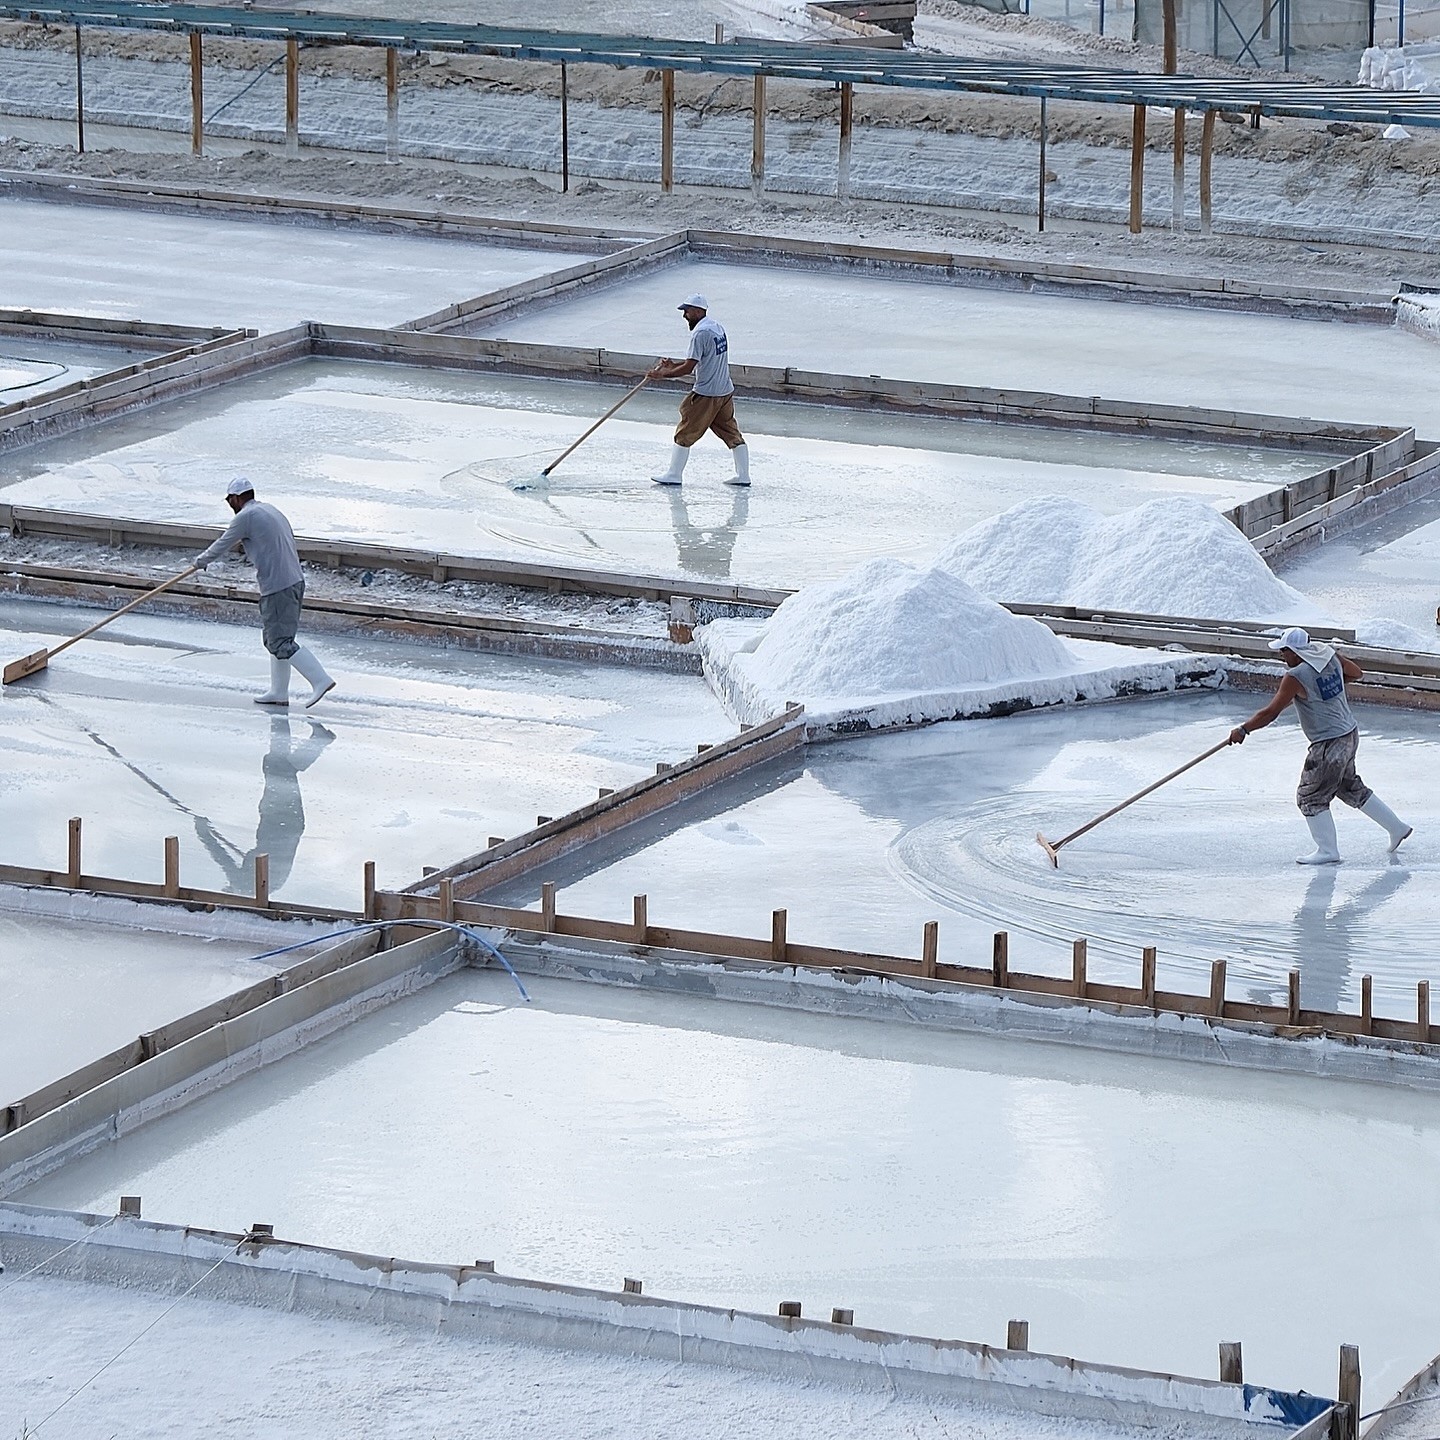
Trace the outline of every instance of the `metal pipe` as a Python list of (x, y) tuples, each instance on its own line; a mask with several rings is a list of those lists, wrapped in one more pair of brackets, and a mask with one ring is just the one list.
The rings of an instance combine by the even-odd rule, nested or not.
[(76, 104), (77, 140), (77, 153), (85, 154), (83, 57), (81, 27), (77, 23), (75, 30)]
[(561, 157), (562, 193), (568, 193), (570, 164), (569, 149), (568, 73), (568, 65), (563, 60), (560, 64), (561, 141)]
[(1043, 96), (1040, 101), (1039, 173), (1038, 182), (1038, 229), (1041, 233), (1045, 230), (1046, 212), (1047, 147), (1048, 131), (1047, 99)]

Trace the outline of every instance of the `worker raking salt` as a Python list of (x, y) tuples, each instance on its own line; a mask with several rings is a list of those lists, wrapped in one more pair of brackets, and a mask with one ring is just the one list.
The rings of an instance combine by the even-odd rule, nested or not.
[(1414, 831), (1365, 785), (1355, 768), (1360, 732), (1346, 695), (1346, 681), (1356, 681), (1364, 675), (1360, 667), (1324, 643), (1313, 641), (1305, 630), (1293, 627), (1269, 645), (1287, 664), (1287, 671), (1273, 699), (1230, 733), (1231, 744), (1242, 744), (1250, 732), (1268, 725), (1293, 703), (1309, 745), (1296, 797), (1317, 849), (1297, 860), (1302, 866), (1340, 863), (1336, 826), (1329, 807), (1336, 798), (1360, 811), (1388, 832), (1392, 854)]
[(649, 380), (694, 376), (692, 391), (682, 403), (668, 471), (652, 478), (659, 485), (680, 485), (691, 448), (709, 429), (731, 449), (735, 472), (725, 483), (743, 487), (750, 484), (748, 447), (735, 419), (733, 400), (734, 389), (728, 366), (728, 339), (722, 326), (708, 316), (709, 303), (702, 294), (691, 294), (678, 307), (692, 333), (688, 356), (683, 360), (664, 358), (646, 373)]
[(254, 698), (258, 705), (288, 706), (291, 665), (312, 685), (311, 695), (303, 702), (308, 709), (336, 686), (313, 653), (296, 641), (305, 587), (292, 528), (284, 515), (275, 506), (256, 500), (252, 483), (242, 477), (230, 482), (226, 499), (235, 516), (219, 539), (196, 558), (195, 565), (202, 569), (240, 545), (257, 571), (264, 646), (271, 655), (271, 682), (268, 692)]

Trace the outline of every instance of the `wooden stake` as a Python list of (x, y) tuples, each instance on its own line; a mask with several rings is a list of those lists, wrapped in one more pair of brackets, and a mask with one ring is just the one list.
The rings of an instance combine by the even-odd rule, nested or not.
[(254, 859), (254, 899), (257, 907), (268, 908), (270, 902), (269, 885), (269, 856), (264, 853), (257, 853)]
[(1219, 1378), (1222, 1383), (1243, 1384), (1243, 1366), (1242, 1347), (1240, 1342), (1221, 1342), (1219, 1346)]
[(1048, 126), (1047, 98), (1042, 96), (1040, 102), (1039, 170), (1038, 179), (1038, 222), (1037, 228), (1040, 233), (1045, 230), (1046, 210), (1046, 182)]
[(289, 38), (286, 42), (286, 153), (293, 158), (299, 155), (299, 47), (297, 39)]
[(76, 889), (81, 888), (82, 868), (82, 821), (80, 817), (73, 817), (68, 821), (67, 850), (67, 888)]
[(1210, 989), (1210, 1010), (1212, 1015), (1218, 1018), (1223, 1018), (1226, 983), (1226, 962), (1222, 960), (1212, 961)]
[(1371, 976), (1367, 974), (1362, 976), (1361, 985), (1361, 1033), (1367, 1035), (1373, 1035), (1373, 981)]
[(363, 912), (365, 920), (372, 922), (377, 919), (376, 884), (376, 861), (369, 860), (364, 863), (363, 872)]
[(1343, 1416), (1341, 1422), (1342, 1440), (1354, 1440), (1358, 1433), (1358, 1424), (1361, 1411), (1361, 1385), (1362, 1381), (1358, 1346), (1343, 1344), (1340, 1348), (1338, 1401), (1348, 1407), (1348, 1415)]
[(1087, 941), (1082, 938), (1074, 941), (1072, 947), (1072, 993), (1078, 998), (1085, 999), (1087, 992), (1087, 976), (1088, 948)]
[(1142, 952), (1141, 990), (1144, 1003), (1154, 1006), (1156, 990), (1157, 947), (1145, 947)]
[(642, 894), (633, 897), (633, 925), (635, 933), (635, 943), (642, 945), (646, 943), (648, 931), (648, 897)]
[(661, 188), (663, 193), (672, 193), (674, 186), (674, 124), (675, 102), (675, 71), (667, 69), (662, 72), (662, 100), (661, 115), (662, 123)]
[(561, 142), (561, 159), (562, 193), (569, 193), (569, 121), (568, 98), (568, 65), (563, 60), (560, 65)]
[(1216, 111), (1208, 108), (1203, 115), (1199, 176), (1200, 202), (1200, 231), (1206, 236), (1212, 232), (1212, 192), (1211, 183), (1213, 147), (1216, 119)]
[(555, 929), (557, 888), (555, 882), (543, 882), (542, 887), (541, 907), (542, 911), (542, 930), (548, 933), (553, 933)]
[(1008, 932), (996, 932), (993, 937), (992, 958), (992, 984), (997, 988), (1007, 988), (1009, 979), (1008, 972)]
[(203, 156), (204, 133), (202, 47), (202, 36), (197, 30), (189, 35), (192, 115), (192, 155)]
[(1007, 1332), (1006, 1349), (1013, 1351), (1029, 1351), (1029, 1325), (1027, 1320), (1010, 1320), (1007, 1325)]
[(938, 921), (930, 921), (925, 924), (924, 928), (922, 946), (921, 973), (925, 978), (934, 978), (937, 972), (938, 954)]
[(174, 836), (164, 838), (164, 894), (170, 898), (178, 898), (180, 885), (179, 838)]
[(1420, 981), (1417, 985), (1417, 1040), (1421, 1043), (1431, 1043), (1429, 981)]
[(387, 163), (399, 163), (399, 110), (398, 87), (398, 51), (392, 47), (386, 47), (386, 105), (387, 127)]
[(1163, 50), (1162, 73), (1169, 75), (1177, 72), (1177, 0), (1162, 0), (1163, 34)]
[(759, 199), (764, 189), (766, 128), (766, 77), (758, 73), (754, 78), (751, 179), (753, 197)]
[(1133, 106), (1129, 215), (1129, 231), (1135, 234), (1141, 233), (1143, 212), (1143, 182), (1146, 117), (1146, 107), (1142, 104)]
[(438, 887), (438, 893), (440, 916), (441, 921), (454, 923), (454, 902), (453, 879), (448, 877), (440, 881)]
[(81, 27), (77, 24), (75, 28), (76, 113), (77, 131), (77, 153), (85, 154), (83, 52)]
[(840, 88), (839, 147), (837, 178), (837, 199), (849, 198), (853, 120), (853, 83), (842, 82)]
[(774, 964), (781, 965), (786, 964), (788, 944), (787, 938), (788, 912), (784, 909), (776, 909), (772, 913), (771, 957)]
[(1174, 111), (1172, 202), (1172, 232), (1183, 233), (1185, 226), (1185, 175), (1186, 111), (1178, 106)]
[(1291, 1026), (1298, 1026), (1300, 1022), (1301, 996), (1301, 972), (1297, 969), (1291, 969), (1288, 975), (1288, 986), (1287, 1023)]

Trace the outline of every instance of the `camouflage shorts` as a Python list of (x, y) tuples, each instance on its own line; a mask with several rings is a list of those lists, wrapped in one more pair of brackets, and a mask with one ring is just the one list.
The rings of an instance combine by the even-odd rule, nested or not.
[(1313, 742), (1310, 746), (1304, 763), (1296, 797), (1297, 804), (1302, 814), (1308, 817), (1326, 810), (1335, 798), (1354, 808), (1361, 808), (1372, 794), (1357, 772), (1355, 762), (1359, 740), (1358, 728), (1345, 735), (1329, 740)]

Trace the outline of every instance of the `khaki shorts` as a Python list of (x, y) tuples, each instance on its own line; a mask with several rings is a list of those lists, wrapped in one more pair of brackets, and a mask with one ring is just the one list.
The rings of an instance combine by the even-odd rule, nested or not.
[(746, 442), (735, 420), (732, 395), (720, 396), (706, 396), (691, 392), (681, 402), (680, 421), (674, 436), (674, 444), (689, 449), (709, 430), (716, 434), (731, 450)]
[(1358, 774), (1355, 763), (1359, 740), (1358, 728), (1343, 736), (1311, 744), (1304, 763), (1296, 798), (1298, 807), (1304, 816), (1313, 816), (1327, 809), (1333, 800), (1337, 799), (1354, 808), (1362, 808), (1372, 794)]

